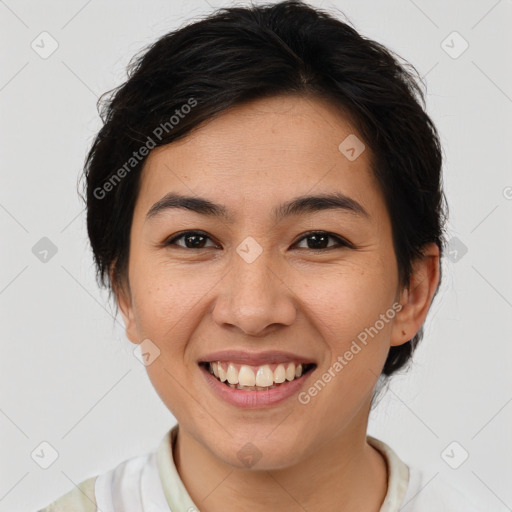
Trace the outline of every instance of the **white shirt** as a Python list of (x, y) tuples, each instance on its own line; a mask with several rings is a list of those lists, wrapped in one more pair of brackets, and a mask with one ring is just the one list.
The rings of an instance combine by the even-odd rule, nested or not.
[[(177, 424), (164, 435), (156, 451), (128, 459), (106, 472), (83, 481), (79, 486), (38, 512), (199, 512), (200, 508), (191, 499), (177, 471), (173, 458), (173, 447), (178, 431)], [(388, 468), (388, 490), (379, 512), (483, 512), (477, 508), (458, 490), (439, 476), (427, 479), (421, 471), (405, 464), (387, 444), (371, 436), (367, 436), (368, 443), (381, 452), (385, 458)]]

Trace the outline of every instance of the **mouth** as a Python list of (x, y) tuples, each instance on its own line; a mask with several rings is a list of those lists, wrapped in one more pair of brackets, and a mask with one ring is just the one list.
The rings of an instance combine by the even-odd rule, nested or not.
[(267, 391), (284, 386), (294, 381), (301, 380), (316, 368), (317, 364), (308, 362), (296, 361), (292, 361), (280, 362), (255, 366), (226, 361), (202, 361), (197, 364), (203, 368), (214, 378), (219, 382), (230, 388), (245, 391)]

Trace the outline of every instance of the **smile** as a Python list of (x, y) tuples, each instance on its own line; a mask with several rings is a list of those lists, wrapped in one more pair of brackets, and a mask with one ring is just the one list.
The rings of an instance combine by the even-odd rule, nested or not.
[[(276, 406), (298, 394), (304, 388), (317, 367), (316, 363), (306, 363), (292, 362), (269, 364), (265, 364), (255, 367), (243, 364), (239, 366), (237, 364), (225, 361), (219, 364), (219, 361), (211, 363), (212, 362), (199, 362), (199, 367), (208, 387), (218, 399), (225, 403), (241, 408), (252, 409), (258, 409)], [(260, 387), (257, 383), (266, 385)], [(219, 375), (214, 375), (216, 370)], [(283, 378), (284, 371), (284, 380), (280, 382)]]

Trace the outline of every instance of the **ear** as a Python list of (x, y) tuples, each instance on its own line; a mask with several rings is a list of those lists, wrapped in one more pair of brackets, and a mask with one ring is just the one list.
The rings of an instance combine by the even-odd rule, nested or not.
[(117, 303), (125, 325), (126, 335), (131, 342), (138, 345), (141, 341), (138, 339), (135, 318), (129, 286), (124, 285), (124, 283), (118, 283), (113, 279), (113, 275), (111, 271), (110, 275), (110, 279)]
[(439, 285), (440, 277), (440, 264), (439, 247), (434, 243), (429, 243), (423, 247), (423, 256), (413, 262), (413, 270), (409, 287), (402, 290), (399, 299), (399, 303), (403, 306), (395, 317), (391, 337), (391, 346), (396, 346), (404, 344), (413, 338), (420, 329), (425, 320), (434, 295)]

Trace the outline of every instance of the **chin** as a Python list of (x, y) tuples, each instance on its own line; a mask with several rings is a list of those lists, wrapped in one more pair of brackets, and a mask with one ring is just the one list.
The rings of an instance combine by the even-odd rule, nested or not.
[[(253, 436), (246, 432), (246, 435), (238, 435), (228, 439), (226, 445), (219, 445), (218, 439), (214, 439), (210, 449), (215, 456), (226, 464), (238, 469), (244, 469), (258, 471), (278, 470), (290, 467), (299, 463), (304, 456), (302, 443), (296, 442), (294, 438), (286, 433), (283, 428), (279, 434), (275, 433), (270, 435), (258, 433)], [(271, 432), (273, 429), (265, 429), (265, 432)], [(300, 445), (301, 450), (297, 451)]]

